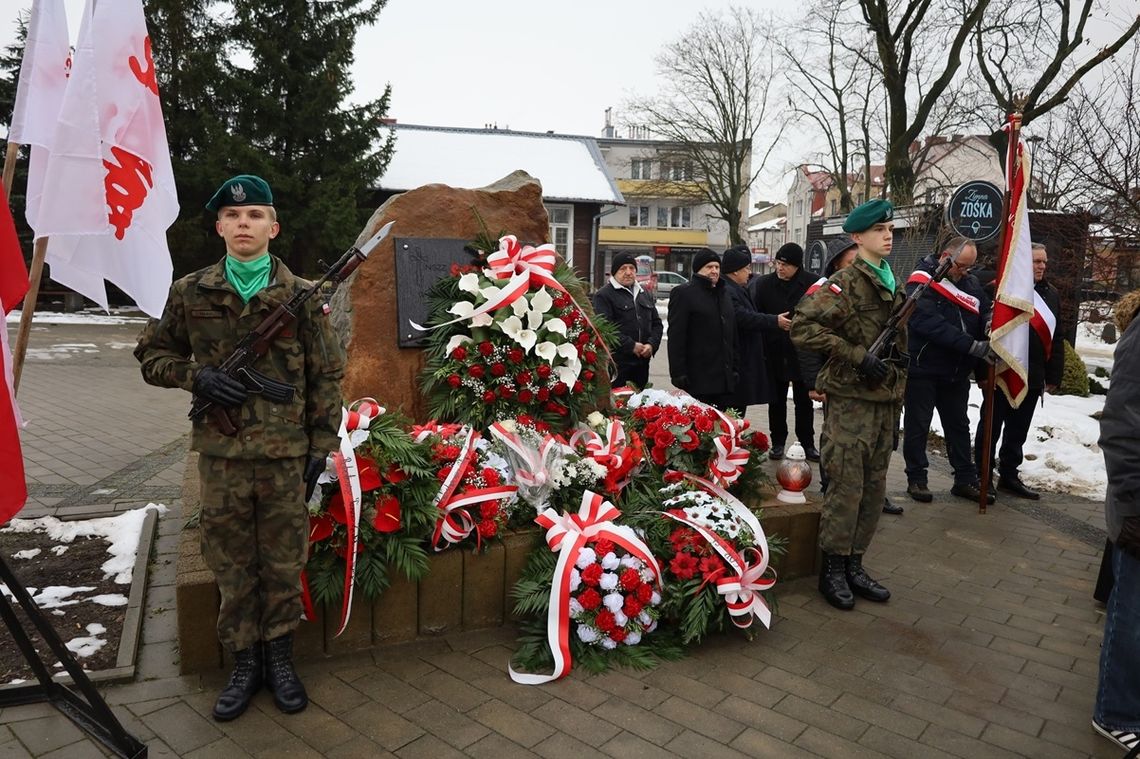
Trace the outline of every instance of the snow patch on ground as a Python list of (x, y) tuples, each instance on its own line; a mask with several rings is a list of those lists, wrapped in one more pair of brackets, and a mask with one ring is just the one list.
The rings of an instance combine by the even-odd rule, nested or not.
[(128, 602), (128, 598), (121, 594), (102, 594), (89, 597), (85, 600), (101, 605), (111, 607), (126, 606)]
[(36, 548), (34, 549), (28, 549), (19, 551), (13, 554), (11, 558), (25, 560), (33, 558), (41, 553), (41, 549)]
[(106, 576), (113, 576), (116, 583), (129, 585), (144, 519), (148, 510), (156, 510), (160, 515), (169, 511), (165, 505), (151, 503), (142, 508), (130, 510), (113, 517), (76, 521), (62, 521), (54, 517), (43, 517), (35, 519), (13, 519), (4, 530), (18, 532), (43, 531), (54, 540), (68, 544), (78, 537), (103, 537), (111, 544), (108, 551), (111, 556), (101, 567)]
[(74, 638), (66, 643), (67, 648), (80, 658), (91, 656), (104, 646), (107, 641), (97, 637), (106, 632), (106, 628), (102, 625), (97, 623), (91, 623), (86, 626), (88, 636)]
[[(100, 309), (92, 309), (74, 313), (65, 313), (42, 311), (35, 312), (33, 319), (33, 324), (105, 325), (144, 324), (147, 320), (146, 315), (140, 315), (136, 309), (112, 309), (111, 313), (104, 312)], [(19, 323), (21, 315), (21, 310), (13, 310), (6, 318), (6, 323)]]

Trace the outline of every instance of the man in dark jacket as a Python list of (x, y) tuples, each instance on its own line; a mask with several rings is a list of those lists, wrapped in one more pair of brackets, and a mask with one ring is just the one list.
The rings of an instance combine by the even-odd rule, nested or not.
[(650, 360), (659, 348), (663, 332), (663, 325), (653, 296), (636, 282), (636, 261), (630, 253), (615, 254), (611, 266), (611, 279), (594, 295), (593, 304), (596, 312), (617, 326), (620, 342), (613, 354), (619, 370), (613, 384), (618, 387), (631, 383), (642, 389), (648, 384)]
[(777, 316), (778, 329), (765, 331), (764, 337), (769, 389), (768, 413), (771, 439), (770, 458), (781, 459), (788, 434), (787, 415), (787, 389), (789, 382), (793, 390), (796, 435), (810, 461), (819, 461), (819, 452), (814, 443), (814, 409), (806, 387), (802, 380), (798, 359), (788, 333), (791, 328), (791, 312), (813, 282), (813, 278), (803, 271), (803, 249), (795, 243), (787, 243), (780, 248), (774, 256), (776, 271), (755, 281), (751, 294), (758, 312)]
[(743, 416), (748, 405), (765, 403), (768, 399), (763, 337), (763, 331), (778, 329), (776, 316), (758, 313), (746, 289), (750, 277), (751, 252), (747, 246), (741, 245), (727, 249), (722, 258), (721, 273), (727, 292), (731, 299), (735, 315), (739, 374), (733, 401), (730, 405)]
[(694, 277), (671, 291), (668, 309), (668, 357), (672, 384), (703, 402), (723, 410), (731, 406), (736, 385), (737, 368), (735, 316), (731, 299), (726, 293), (724, 283), (720, 278), (720, 259), (714, 251), (704, 247), (694, 255), (692, 267)]
[(933, 413), (937, 409), (943, 428), (948, 459), (955, 475), (951, 494), (976, 502), (980, 499), (978, 471), (972, 455), (967, 410), (971, 381), (980, 361), (993, 361), (993, 355), (986, 333), (990, 302), (977, 280), (969, 271), (977, 259), (976, 245), (966, 238), (956, 237), (949, 241), (938, 256), (930, 255), (922, 259), (906, 285), (908, 294), (925, 281), (929, 281), (940, 262), (952, 255), (957, 256), (945, 279), (932, 285), (923, 296), (908, 323), (910, 362), (905, 398), (903, 449), (908, 483), (907, 492), (915, 501), (930, 502), (933, 498), (927, 486), (927, 440)]
[[(995, 392), (991, 447), (991, 464), (999, 436), (1001, 445), (998, 463), (999, 478), (997, 488), (1018, 497), (1037, 500), (1040, 496), (1020, 480), (1018, 469), (1023, 459), (1023, 447), (1028, 435), (1035, 409), (1044, 392), (1054, 392), (1060, 383), (1064, 367), (1064, 352), (1063, 339), (1056, 328), (1056, 321), (1060, 313), (1060, 294), (1044, 278), (1048, 260), (1046, 248), (1042, 243), (1032, 243), (1032, 250), (1035, 287), (1035, 315), (1029, 331), (1028, 379), (1027, 394), (1016, 410), (1012, 408), (1003, 392)], [(981, 419), (975, 435), (975, 459), (980, 473), (982, 465), (984, 421), (988, 408), (983, 403)]]

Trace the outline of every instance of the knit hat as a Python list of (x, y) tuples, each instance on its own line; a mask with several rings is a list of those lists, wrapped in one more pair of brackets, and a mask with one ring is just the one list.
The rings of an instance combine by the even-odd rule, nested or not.
[(263, 205), (268, 206), (273, 206), (273, 199), (272, 192), (267, 182), (258, 176), (242, 174), (228, 179), (215, 193), (205, 205), (208, 210), (216, 212), (223, 207), (230, 206)]
[(893, 220), (893, 204), (889, 201), (876, 198), (863, 203), (850, 212), (842, 227), (845, 232), (852, 233), (863, 232), (878, 223)]
[(804, 252), (801, 246), (793, 242), (789, 242), (780, 247), (774, 256), (774, 260), (783, 262), (801, 269), (803, 265)]
[(702, 248), (693, 256), (692, 265), (692, 271), (695, 275), (706, 265), (713, 262), (720, 263), (720, 257), (712, 250), (708, 248)]
[(726, 275), (751, 265), (751, 251), (746, 245), (737, 245), (727, 249), (722, 256), (721, 267), (721, 272)]
[(611, 275), (615, 275), (622, 266), (627, 264), (632, 265), (636, 268), (636, 260), (634, 256), (627, 252), (618, 252), (612, 259), (610, 270)]
[(842, 255), (856, 246), (853, 240), (846, 236), (842, 236), (837, 238), (827, 241), (827, 252), (828, 256), (823, 273), (825, 276), (829, 276), (835, 272), (838, 261)]

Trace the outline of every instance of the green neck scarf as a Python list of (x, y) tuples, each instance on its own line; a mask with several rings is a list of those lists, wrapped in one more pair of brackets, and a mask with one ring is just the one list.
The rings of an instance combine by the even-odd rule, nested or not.
[(886, 288), (893, 294), (896, 290), (896, 281), (892, 270), (887, 260), (883, 259), (878, 266), (863, 258), (862, 260), (872, 269)]
[(226, 278), (236, 290), (244, 303), (248, 303), (255, 294), (264, 288), (268, 284), (272, 263), (271, 257), (267, 253), (251, 261), (241, 261), (231, 256), (227, 255), (225, 259), (225, 270)]

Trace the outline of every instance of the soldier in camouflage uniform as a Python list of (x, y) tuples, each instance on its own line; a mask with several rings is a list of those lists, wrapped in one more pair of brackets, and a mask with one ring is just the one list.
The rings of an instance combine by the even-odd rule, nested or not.
[(218, 213), (216, 227), (226, 246), (225, 259), (174, 282), (161, 320), (150, 319), (134, 350), (148, 384), (182, 388), (225, 409), (239, 431), (234, 437), (223, 434), (208, 415), (193, 423), (191, 448), (199, 453), (202, 554), (218, 581), (221, 599), (217, 632), (223, 645), (234, 654), (235, 670), (213, 709), (215, 718), (225, 721), (240, 716), (264, 681), (269, 685), (282, 712), (304, 710), (308, 697), (292, 666), (292, 634), (301, 617), (300, 575), (307, 559), (309, 522), (305, 502), (323, 469), (327, 453), (337, 447), (342, 403), (339, 386), (343, 374), (344, 352), (316, 298), (293, 326), (285, 328), (254, 369), (295, 388), (294, 401), (273, 402), (215, 368), (231, 354), (237, 342), (308, 283), (292, 274), (282, 261), (268, 253), (268, 243), (279, 231), (269, 186), (258, 177), (242, 174), (227, 181), (205, 207)]
[(856, 262), (831, 276), (828, 283), (798, 303), (792, 320), (791, 339), (797, 348), (821, 353), (826, 357), (815, 386), (828, 397), (823, 455), (830, 479), (822, 510), (819, 536), (823, 559), (818, 587), (828, 602), (840, 609), (853, 609), (855, 595), (878, 602), (889, 600), (889, 591), (868, 575), (861, 562), (875, 532), (884, 499), (888, 466), (897, 431), (905, 383), (905, 334), (901, 331), (886, 361), (866, 352), (904, 297), (885, 259), (891, 251), (893, 206), (887, 201), (875, 199), (854, 209), (843, 226), (858, 246)]

